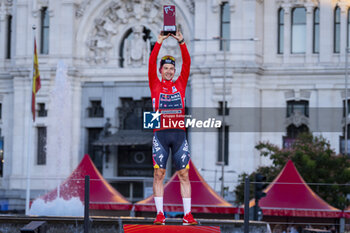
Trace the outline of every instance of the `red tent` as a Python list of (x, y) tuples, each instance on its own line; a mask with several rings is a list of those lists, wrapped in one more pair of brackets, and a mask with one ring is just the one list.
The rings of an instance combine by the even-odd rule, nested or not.
[(350, 206), (348, 206), (344, 211), (344, 217), (346, 218), (350, 218)]
[[(59, 189), (60, 197), (66, 200), (72, 199), (70, 198), (74, 197), (78, 197), (84, 203), (84, 190), (85, 176), (88, 175), (90, 176), (90, 209), (99, 210), (131, 210), (132, 204), (128, 201), (105, 180), (94, 165), (88, 154), (84, 156), (84, 157), (78, 166), (66, 180), (60, 185)], [(42, 196), (38, 197), (46, 201), (51, 201), (57, 199), (57, 188)]]
[[(237, 208), (233, 207), (230, 203), (227, 202), (220, 196), (208, 185), (195, 167), (191, 161), (190, 162), (189, 176), (191, 183), (192, 197), (192, 213), (204, 213), (227, 214), (233, 214), (237, 212)], [(181, 195), (180, 190), (180, 186), (179, 179), (176, 172), (167, 183), (164, 188), (164, 211), (169, 212), (183, 212), (183, 204)], [(154, 201), (154, 196), (152, 195), (147, 198), (135, 204), (135, 211), (143, 211), (156, 212)]]
[[(333, 218), (340, 218), (342, 215), (342, 211), (329, 205), (314, 192), (311, 189), (305, 182), (295, 167), (292, 161), (290, 159), (284, 168), (273, 182), (263, 191), (267, 193), (267, 196), (259, 200), (259, 205), (263, 212), (263, 215), (272, 216), (283, 216), (306, 217)], [(255, 199), (250, 202), (250, 207), (255, 206)]]

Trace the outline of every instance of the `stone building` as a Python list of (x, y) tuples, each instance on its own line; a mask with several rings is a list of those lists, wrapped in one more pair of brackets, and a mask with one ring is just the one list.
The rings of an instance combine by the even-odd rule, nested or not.
[[(67, 177), (76, 166), (85, 153), (89, 153), (100, 171), (120, 192), (134, 201), (151, 193), (151, 148), (149, 132), (142, 131), (142, 112), (152, 107), (147, 78), (147, 66), (149, 54), (163, 25), (163, 4), (172, 4), (176, 6), (176, 20), (183, 33), (191, 55), (191, 74), (187, 90), (187, 107), (209, 110), (218, 110), (215, 118), (223, 120), (222, 108), (226, 106), (229, 110), (225, 118), (225, 130), (218, 129), (205, 132), (188, 130), (192, 159), (210, 185), (219, 192), (220, 186), (222, 151), (225, 159), (224, 185), (230, 192), (235, 188), (238, 174), (251, 171), (269, 161), (260, 157), (254, 146), (260, 141), (268, 141), (287, 148), (299, 132), (308, 131), (325, 136), (336, 151), (340, 151), (345, 123), (342, 113), (345, 101), (345, 68), (350, 26), (349, 13), (350, 1), (342, 0), (196, 0), (175, 0), (171, 1), (149, 0), (0, 0), (0, 141), (2, 161), (0, 172), (0, 199), (12, 209), (22, 209), (28, 171), (27, 165), (28, 151), (31, 156), (29, 166), (31, 181), (32, 197), (54, 187)], [(37, 95), (36, 111), (37, 119), (32, 124), (30, 111), (32, 52), (34, 34), (37, 41), (42, 86)], [(172, 38), (164, 42), (159, 56), (172, 53), (177, 59), (177, 75), (181, 67), (181, 56), (177, 42)], [(62, 85), (56, 80), (59, 66), (66, 81)], [(37, 25), (33, 34), (32, 25)]]

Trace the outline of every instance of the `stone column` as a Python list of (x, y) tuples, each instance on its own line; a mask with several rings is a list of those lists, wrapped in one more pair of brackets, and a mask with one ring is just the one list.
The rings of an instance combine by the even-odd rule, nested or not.
[(6, 17), (7, 19), (6, 14), (3, 8), (4, 8), (4, 4), (3, 3), (0, 7), (0, 51), (4, 51), (1, 53), (0, 54), (0, 67), (4, 67), (4, 62), (6, 54), (6, 44), (7, 28), (6, 21), (7, 23)]
[(314, 10), (313, 5), (309, 4), (306, 7), (306, 53), (305, 60), (306, 64), (310, 64), (312, 62), (313, 44), (313, 14), (314, 16), (313, 11)]
[[(196, 4), (194, 18), (194, 35), (191, 35), (196, 39), (206, 39), (208, 35), (206, 34), (207, 30), (207, 21), (206, 16), (208, 15), (203, 13), (203, 12), (207, 12), (206, 5), (206, 1), (200, 0), (195, 2), (197, 3)], [(194, 60), (199, 63), (201, 63), (205, 61), (205, 54), (203, 54), (207, 49), (207, 44), (212, 45), (213, 43), (214, 42), (206, 41), (194, 41)], [(210, 15), (212, 11), (209, 11)]]
[(330, 4), (329, 0), (321, 0), (319, 1), (320, 11), (320, 50), (319, 54), (321, 63), (326, 63), (330, 62), (333, 52), (333, 33), (330, 33), (330, 29), (333, 28), (333, 18), (334, 18), (333, 14), (334, 10), (330, 5)]

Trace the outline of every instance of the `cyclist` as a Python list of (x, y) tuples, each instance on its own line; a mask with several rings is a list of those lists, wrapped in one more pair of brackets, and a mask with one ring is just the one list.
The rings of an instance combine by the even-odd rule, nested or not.
[[(184, 119), (185, 109), (185, 93), (190, 71), (190, 58), (183, 36), (180, 31), (176, 31), (176, 35), (171, 34), (165, 35), (160, 34), (151, 53), (149, 60), (149, 69), (148, 74), (152, 100), (153, 110), (160, 113), (163, 125), (158, 129), (154, 130), (152, 153), (153, 158), (154, 174), (153, 186), (154, 198), (157, 211), (157, 215), (154, 224), (165, 224), (165, 218), (163, 212), (163, 200), (164, 188), (163, 183), (166, 170), (166, 164), (169, 154), (170, 147), (175, 165), (180, 182), (181, 194), (183, 201), (184, 210), (183, 225), (194, 225), (198, 224), (191, 214), (191, 187), (188, 174), (190, 157), (185, 131)], [(168, 38), (170, 35), (178, 41), (180, 48), (183, 62), (180, 75), (176, 81), (173, 81), (175, 73), (175, 58), (171, 56), (164, 56), (160, 61), (160, 66), (159, 70), (161, 74), (162, 80), (160, 81), (157, 74), (157, 59), (159, 51), (164, 40)]]

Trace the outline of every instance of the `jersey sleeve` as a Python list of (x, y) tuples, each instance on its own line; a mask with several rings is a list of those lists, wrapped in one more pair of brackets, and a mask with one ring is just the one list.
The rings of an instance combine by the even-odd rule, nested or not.
[(149, 61), (148, 73), (149, 85), (151, 90), (160, 82), (157, 75), (157, 58), (159, 51), (161, 47), (161, 44), (157, 43), (159, 42), (156, 42), (150, 56)]
[(180, 75), (176, 82), (179, 82), (180, 86), (184, 89), (186, 88), (190, 72), (190, 67), (191, 61), (190, 56), (186, 45), (185, 43), (181, 45), (180, 46), (182, 57), (182, 61), (183, 61)]

